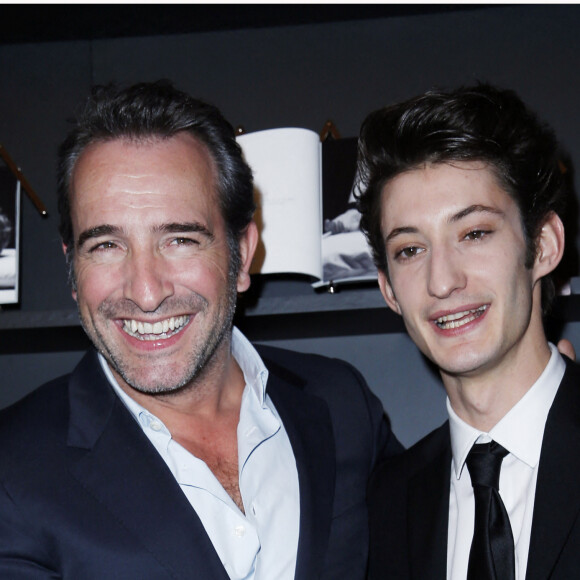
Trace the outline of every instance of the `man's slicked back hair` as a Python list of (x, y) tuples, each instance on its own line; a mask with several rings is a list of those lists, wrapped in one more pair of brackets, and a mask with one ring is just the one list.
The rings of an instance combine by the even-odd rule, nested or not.
[(235, 271), (239, 266), (239, 238), (251, 220), (255, 209), (253, 194), (253, 183), (251, 170), (243, 159), (233, 128), (216, 107), (196, 99), (174, 87), (169, 81), (162, 80), (150, 83), (139, 83), (123, 89), (113, 84), (94, 87), (72, 129), (59, 149), (58, 182), (58, 205), (60, 216), (60, 235), (70, 254), (74, 251), (74, 244), (71, 215), (71, 179), (76, 164), (83, 151), (91, 144), (121, 139), (138, 142), (171, 138), (180, 133), (188, 133), (205, 145), (214, 161), (216, 168), (219, 203), (227, 230), (230, 249)]

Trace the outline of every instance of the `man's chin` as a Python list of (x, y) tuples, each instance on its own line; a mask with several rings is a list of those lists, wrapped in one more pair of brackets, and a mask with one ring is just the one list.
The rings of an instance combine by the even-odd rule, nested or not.
[(472, 377), (485, 370), (488, 362), (480, 353), (474, 353), (470, 356), (456, 357), (442, 361), (437, 366), (440, 368), (441, 372), (450, 376), (461, 377)]
[(191, 377), (181, 377), (173, 376), (168, 372), (158, 371), (154, 373), (150, 373), (144, 374), (140, 372), (129, 372), (121, 370), (116, 371), (118, 380), (121, 379), (130, 389), (145, 395), (157, 396), (158, 395), (168, 395), (180, 392), (191, 381)]

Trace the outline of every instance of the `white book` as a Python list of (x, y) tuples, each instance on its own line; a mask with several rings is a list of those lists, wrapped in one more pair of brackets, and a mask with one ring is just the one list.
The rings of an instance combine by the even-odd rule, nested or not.
[(253, 172), (257, 210), (255, 218), (260, 231), (261, 239), (251, 270), (252, 274), (300, 274), (313, 278), (313, 286), (376, 279), (376, 272), (368, 245), (359, 227), (360, 214), (354, 207), (353, 189), (356, 184), (356, 138), (320, 141), (318, 134), (311, 130), (299, 128), (278, 128), (240, 135), (237, 139)]

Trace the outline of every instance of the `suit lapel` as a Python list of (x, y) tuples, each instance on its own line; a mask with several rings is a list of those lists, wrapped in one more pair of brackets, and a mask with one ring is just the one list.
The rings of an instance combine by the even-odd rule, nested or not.
[(325, 403), (320, 399), (303, 392), (303, 385), (290, 384), (298, 378), (287, 374), (284, 378), (276, 373), (276, 365), (268, 362), (270, 373), (268, 381), (268, 393), (272, 399), (290, 439), (297, 465), (300, 491), (300, 526), (298, 550), (295, 578), (301, 580), (308, 580), (319, 577), (323, 570), (323, 564), (329, 537), (333, 508), (335, 472), (336, 471), (333, 433), (329, 413)]
[(451, 452), (448, 423), (445, 423), (438, 431), (431, 443), (426, 455), (429, 459), (427, 465), (410, 480), (407, 510), (409, 526), (409, 552), (411, 571), (411, 578), (419, 580), (440, 580), (446, 578), (448, 522), (451, 458)]
[(566, 543), (570, 531), (580, 512), (580, 486), (578, 482), (580, 475), (580, 376), (579, 367), (568, 362), (567, 369), (547, 419), (542, 446), (537, 482), (526, 580), (537, 580), (549, 578), (561, 552)]
[(119, 521), (165, 569), (172, 578), (191, 578), (193, 574), (214, 579), (227, 580), (227, 575), (198, 517), (165, 464), (129, 413), (107, 383), (94, 353), (86, 356), (70, 379), (71, 417), (68, 442), (70, 449), (75, 448), (70, 467), (71, 473), (101, 504), (115, 520)]

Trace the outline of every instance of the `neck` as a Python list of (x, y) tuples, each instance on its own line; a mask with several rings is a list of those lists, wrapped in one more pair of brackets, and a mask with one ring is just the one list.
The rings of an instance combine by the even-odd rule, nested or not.
[[(483, 432), (488, 432), (515, 406), (534, 384), (547, 366), (552, 352), (545, 338), (541, 341), (535, 341), (533, 348), (522, 349), (515, 347), (515, 352), (508, 354), (502, 364), (491, 369), (476, 373), (471, 376), (454, 376), (440, 372), (452, 407), (456, 414), (469, 425)], [(520, 350), (526, 350), (525, 357)]]

